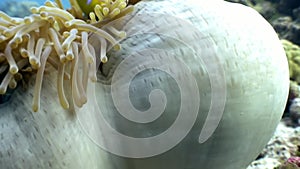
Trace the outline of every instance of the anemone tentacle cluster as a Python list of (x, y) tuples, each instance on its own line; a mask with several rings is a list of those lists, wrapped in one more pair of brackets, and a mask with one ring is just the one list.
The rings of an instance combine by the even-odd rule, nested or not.
[[(0, 94), (5, 94), (8, 88), (15, 88), (20, 80), (24, 79), (25, 72), (31, 72), (36, 74), (35, 86), (32, 107), (34, 111), (38, 111), (40, 102), (40, 95), (44, 72), (48, 69), (52, 67), (57, 70), (57, 88), (59, 100), (63, 108), (68, 109), (71, 102), (80, 107), (85, 104), (87, 100), (86, 94), (88, 78), (92, 81), (96, 81), (96, 61), (100, 61), (104, 63), (107, 61), (106, 52), (109, 45), (118, 48), (116, 37), (125, 37), (125, 32), (116, 29), (111, 26), (109, 33), (101, 28), (103, 25), (132, 11), (133, 7), (127, 4), (125, 0), (100, 0), (93, 8), (94, 10), (85, 14), (75, 0), (70, 0), (71, 9), (65, 11), (60, 0), (56, 0), (55, 2), (47, 1), (44, 6), (31, 8), (32, 15), (22, 18), (13, 18), (0, 11), (0, 75), (4, 77), (0, 85)], [(100, 56), (96, 56), (95, 49), (98, 46), (92, 46), (89, 42), (89, 38), (91, 34), (95, 35), (101, 42), (101, 52)], [(72, 98), (71, 100), (65, 96), (64, 85), (66, 79), (70, 81)]]

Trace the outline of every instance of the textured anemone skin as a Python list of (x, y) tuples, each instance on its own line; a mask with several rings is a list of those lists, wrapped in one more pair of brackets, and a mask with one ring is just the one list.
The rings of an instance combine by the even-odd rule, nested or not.
[[(171, 150), (157, 156), (142, 159), (124, 158), (105, 152), (92, 142), (83, 132), (74, 114), (64, 110), (60, 106), (55, 93), (55, 76), (51, 74), (46, 76), (41, 97), (41, 109), (38, 114), (31, 111), (32, 95), (32, 87), (25, 92), (20, 90), (16, 91), (9, 102), (0, 107), (0, 168), (10, 169), (23, 168), (56, 168), (135, 169), (233, 169), (241, 169), (246, 167), (259, 153), (270, 138), (280, 120), (287, 99), (289, 84), (288, 66), (284, 51), (276, 34), (272, 28), (260, 15), (250, 8), (217, 0), (213, 3), (181, 1), (172, 2), (166, 1), (149, 1), (141, 2), (136, 5), (137, 10), (130, 16), (134, 18), (137, 13), (157, 12), (172, 15), (189, 21), (200, 30), (201, 34), (210, 37), (204, 40), (200, 38), (186, 39), (205, 47), (207, 55), (201, 57), (210, 57), (211, 53), (216, 53), (219, 58), (219, 64), (223, 65), (226, 76), (227, 96), (226, 104), (223, 116), (219, 125), (212, 137), (203, 144), (199, 144), (197, 140), (207, 114), (210, 104), (210, 88), (208, 74), (202, 70), (198, 59), (187, 55), (179, 55), (191, 69), (197, 80), (201, 101), (199, 112), (195, 125), (185, 139)], [(109, 61), (103, 65), (101, 79), (98, 84), (101, 88), (101, 83), (109, 84), (109, 80), (118, 64), (133, 51), (151, 47), (172, 49), (179, 46), (161, 41), (157, 41), (157, 37), (149, 37), (150, 41), (146, 41), (144, 36), (134, 36), (126, 39), (121, 42), (122, 47), (121, 51), (109, 53)], [(117, 129), (122, 130), (132, 135), (143, 135), (146, 131), (151, 134), (156, 133), (160, 126), (165, 127), (165, 124), (171, 124), (175, 114), (176, 106), (167, 107), (165, 119), (157, 122), (157, 129), (152, 129), (147, 126), (138, 126), (139, 130), (135, 131), (133, 126), (122, 127), (122, 121), (118, 119), (107, 90), (101, 90), (108, 93), (99, 93), (99, 102), (106, 102), (112, 118), (110, 119)], [(131, 85), (141, 92), (146, 84), (161, 78), (164, 80), (156, 86), (164, 89), (169, 102), (175, 106), (178, 101), (173, 91), (174, 84), (166, 82), (171, 78), (160, 72), (157, 72), (151, 76), (147, 73), (139, 75)], [(132, 103), (138, 107), (143, 107), (148, 97), (146, 92), (131, 97)], [(161, 19), (157, 25), (166, 26), (176, 30), (170, 23)], [(215, 41), (214, 46), (207, 46), (207, 41)], [(151, 78), (146, 83), (142, 80), (147, 78)], [(130, 43), (140, 41), (144, 43)], [(146, 58), (140, 62), (147, 62)], [(188, 12), (193, 11), (192, 15)]]

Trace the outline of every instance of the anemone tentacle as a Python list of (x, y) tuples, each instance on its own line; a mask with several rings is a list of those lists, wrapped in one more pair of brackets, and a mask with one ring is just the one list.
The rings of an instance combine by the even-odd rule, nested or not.
[[(73, 102), (79, 107), (86, 103), (86, 99), (85, 93), (88, 80), (96, 81), (96, 59), (104, 63), (107, 61), (106, 52), (108, 44), (118, 47), (116, 38), (123, 38), (125, 33), (112, 28), (108, 33), (100, 27), (132, 11), (132, 6), (128, 5), (125, 0), (119, 0), (95, 1), (87, 6), (80, 3), (74, 0), (70, 0), (71, 9), (65, 10), (62, 5), (61, 0), (55, 0), (55, 2), (47, 1), (44, 6), (31, 8), (32, 15), (17, 20), (0, 11), (0, 74), (3, 74), (3, 78), (0, 84), (0, 94), (5, 94), (7, 88), (16, 88), (18, 81), (22, 80), (23, 74), (29, 71), (36, 75), (35, 90), (32, 108), (34, 111), (38, 111), (39, 107), (40, 94), (45, 71), (51, 67), (57, 70), (57, 87), (58, 95), (61, 105), (66, 109), (70, 108), (69, 103)], [(95, 56), (95, 48), (98, 46), (93, 47), (89, 42), (89, 34), (96, 34), (101, 40), (101, 56)], [(65, 94), (64, 82), (70, 79), (72, 100), (68, 100)], [(78, 61), (83, 61), (83, 65), (79, 65)], [(92, 10), (86, 10), (87, 7)]]

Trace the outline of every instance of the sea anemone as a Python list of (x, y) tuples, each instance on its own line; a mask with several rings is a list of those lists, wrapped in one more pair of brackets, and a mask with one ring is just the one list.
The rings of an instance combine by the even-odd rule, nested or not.
[[(18, 79), (26, 80), (25, 73), (36, 73), (37, 84), (26, 91), (16, 90), (10, 101), (0, 107), (0, 168), (10, 169), (39, 168), (51, 169), (55, 168), (74, 169), (88, 168), (101, 169), (200, 169), (245, 169), (250, 162), (255, 159), (269, 140), (281, 118), (287, 99), (289, 84), (288, 65), (284, 51), (276, 33), (263, 17), (250, 8), (220, 0), (193, 0), (189, 1), (175, 0), (146, 0), (137, 3), (133, 12), (125, 17), (115, 20), (131, 11), (132, 7), (122, 8), (118, 15), (107, 13), (108, 6), (118, 1), (96, 0), (103, 2), (91, 12), (82, 12), (80, 7), (74, 0), (70, 10), (64, 11), (59, 0), (56, 4), (48, 3), (42, 7), (32, 9), (33, 15), (21, 20), (3, 16), (2, 45), (2, 58), (4, 82), (15, 87)], [(31, 100), (35, 94), (37, 104), (41, 93), (39, 113), (32, 113)], [(65, 111), (56, 100), (56, 89), (64, 108), (70, 108)], [(109, 50), (113, 47), (119, 48), (118, 42), (123, 46), (120, 50)], [(123, 31), (127, 32), (126, 39), (117, 40), (125, 35)], [(88, 80), (95, 81), (97, 77), (97, 83), (87, 83)], [(107, 62), (96, 68), (100, 61)], [(47, 71), (52, 71), (43, 77)]]
[[(0, 11), (0, 73), (3, 77), (0, 87), (0, 94), (5, 94), (8, 88), (15, 88), (19, 81), (26, 81), (26, 74), (30, 72), (36, 75), (35, 87), (32, 107), (33, 111), (38, 111), (40, 102), (40, 95), (44, 73), (54, 67), (57, 71), (57, 88), (59, 100), (63, 108), (68, 109), (74, 104), (79, 107), (86, 103), (87, 99), (86, 94), (88, 77), (92, 81), (96, 81), (97, 62), (107, 62), (106, 49), (113, 47), (119, 49), (117, 38), (125, 37), (125, 32), (116, 29), (110, 26), (108, 31), (101, 28), (106, 24), (132, 11), (133, 6), (127, 4), (125, 0), (110, 0), (100, 1), (94, 6), (94, 10), (85, 14), (75, 0), (70, 0), (72, 8), (65, 11), (60, 0), (56, 0), (55, 2), (47, 1), (44, 6), (31, 8), (31, 15), (24, 18), (13, 18)], [(95, 51), (95, 47), (89, 43), (89, 39), (92, 34), (97, 37), (101, 43), (101, 56), (96, 56)], [(65, 90), (64, 85), (66, 80), (70, 81), (72, 99), (68, 99), (65, 95)]]

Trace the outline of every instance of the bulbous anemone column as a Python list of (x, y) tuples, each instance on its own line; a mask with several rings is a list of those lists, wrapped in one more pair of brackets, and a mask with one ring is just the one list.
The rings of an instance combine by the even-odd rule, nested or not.
[[(195, 169), (199, 168), (210, 169), (226, 168), (231, 169), (246, 168), (257, 156), (269, 140), (281, 118), (286, 103), (289, 85), (289, 80), (287, 60), (284, 51), (276, 33), (269, 23), (253, 9), (242, 5), (219, 1), (206, 2), (187, 1), (189, 2), (175, 1), (171, 2), (165, 1), (141, 1), (135, 7), (138, 11), (124, 21), (125, 29), (129, 36), (119, 44), (123, 45), (121, 51), (111, 52), (109, 61), (102, 68), (104, 78), (110, 83), (121, 63), (130, 57), (140, 54), (153, 48), (175, 53), (175, 57), (191, 69), (191, 72), (196, 79), (200, 96), (200, 107), (195, 125), (183, 141), (170, 150), (158, 156), (139, 159), (128, 159), (129, 168), (140, 168), (147, 169), (158, 168)], [(120, 117), (119, 113), (110, 96), (110, 89), (103, 87), (104, 97), (99, 96), (98, 104), (108, 106), (103, 110), (113, 110), (106, 115), (112, 118), (111, 122), (117, 130), (130, 136), (145, 137), (156, 135), (168, 129), (174, 122), (180, 107), (180, 94), (182, 94), (173, 78), (164, 72), (157, 70), (140, 72), (130, 83), (130, 101), (139, 111), (144, 111), (150, 108), (149, 97), (150, 91), (158, 88), (163, 90), (168, 103), (162, 117), (150, 125), (132, 125)], [(211, 105), (221, 100), (212, 100), (213, 96), (212, 88), (213, 78), (219, 79), (223, 76), (209, 74), (208, 67), (217, 69), (225, 75), (226, 103), (221, 121), (213, 134), (206, 142), (199, 144), (198, 140), (211, 106)], [(122, 71), (131, 74), (135, 74), (136, 69), (143, 69), (143, 66), (135, 68), (138, 62), (144, 63), (151, 62), (152, 55), (145, 55), (145, 59), (137, 57), (138, 61), (131, 64), (127, 62), (128, 70)], [(192, 55), (187, 46), (197, 47), (195, 50), (199, 55)], [(171, 21), (170, 16), (179, 19), (176, 23)], [(208, 62), (202, 63), (213, 59), (214, 62)], [(164, 65), (173, 63), (160, 63)], [(193, 32), (196, 28), (199, 32)], [(187, 116), (192, 115), (191, 111)], [(140, 21), (137, 16), (141, 16)]]
[[(271, 26), (255, 11), (246, 7), (221, 1), (166, 1), (149, 1), (141, 2), (136, 5), (137, 10), (126, 19), (135, 23), (126, 22), (136, 26), (130, 26), (118, 24), (128, 32), (128, 37), (121, 41), (122, 49), (108, 53), (108, 62), (102, 65), (98, 73), (98, 82), (94, 84), (98, 93), (87, 93), (87, 104), (74, 115), (61, 107), (56, 95), (56, 71), (45, 75), (41, 95), (40, 109), (39, 113), (33, 113), (31, 106), (34, 91), (32, 82), (27, 91), (16, 90), (10, 101), (0, 107), (0, 139), (1, 143), (0, 160), (0, 168), (61, 168), (150, 169), (196, 169), (200, 168), (209, 169), (238, 169), (245, 168), (258, 154), (270, 138), (281, 117), (286, 101), (288, 90), (288, 70), (286, 58), (280, 42)], [(144, 110), (150, 107), (148, 97), (151, 90), (157, 88), (163, 89), (168, 102), (163, 116), (149, 125), (130, 123), (119, 114), (112, 100), (110, 88), (106, 86), (110, 84), (114, 73), (120, 63), (132, 54), (151, 48), (155, 48), (171, 52), (189, 67), (197, 82), (200, 99), (198, 115), (194, 126), (185, 138), (171, 150), (149, 158), (128, 158), (115, 155), (105, 151), (97, 146), (83, 130), (76, 118), (94, 110), (95, 106), (101, 106), (107, 111), (103, 112), (109, 123), (119, 131), (134, 137), (145, 137), (158, 134), (173, 124), (180, 107), (180, 95), (178, 86), (172, 77), (161, 71), (156, 70), (141, 72), (130, 83), (131, 96), (130, 100), (137, 109)], [(213, 99), (210, 77), (207, 67), (221, 68), (225, 76), (226, 98), (226, 103), (220, 123), (213, 134), (206, 142), (199, 144), (198, 139), (212, 103), (217, 102)], [(175, 38), (166, 35), (177, 30), (183, 30), (178, 25), (182, 19), (201, 33), (191, 37), (188, 31), (178, 31), (179, 35)], [(170, 22), (163, 17), (159, 18), (150, 18), (153, 13), (167, 15), (178, 18), (178, 22)], [(150, 33), (152, 28), (142, 19), (134, 19), (140, 15), (145, 16), (155, 29), (160, 29), (160, 34)], [(186, 47), (194, 43), (201, 55), (191, 56)], [(212, 62), (205, 66), (201, 61), (212, 57), (217, 58), (217, 62)], [(89, 101), (96, 94), (98, 105), (91, 105)], [(140, 64), (150, 62), (150, 58), (138, 59)], [(132, 35), (134, 30), (144, 30), (144, 34)], [(139, 65), (131, 63), (127, 67), (134, 68)], [(102, 51), (95, 50), (96, 54)], [(132, 73), (130, 68), (127, 73)], [(71, 96), (66, 92), (66, 97)]]

